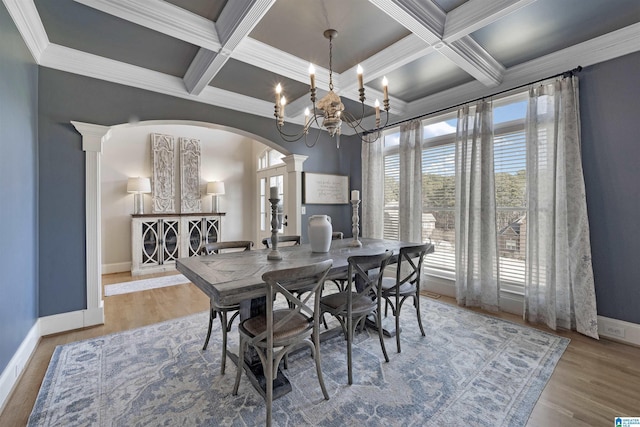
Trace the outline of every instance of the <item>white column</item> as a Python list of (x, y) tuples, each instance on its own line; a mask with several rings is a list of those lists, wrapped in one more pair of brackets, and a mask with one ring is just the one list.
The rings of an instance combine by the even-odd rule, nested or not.
[(308, 156), (294, 154), (283, 157), (286, 167), (286, 176), (285, 174), (287, 193), (285, 199), (286, 206), (284, 207), (288, 217), (288, 233), (293, 234), (301, 235), (302, 225), (300, 209), (302, 205), (302, 176), (303, 164)]
[(83, 313), (83, 326), (90, 326), (104, 323), (104, 312), (101, 283), (101, 177), (100, 169), (101, 161), (102, 143), (109, 139), (109, 127), (98, 125), (72, 121), (73, 125), (82, 136), (82, 147), (85, 152), (85, 183), (86, 205), (85, 210), (86, 232), (86, 293), (87, 297), (86, 309)]

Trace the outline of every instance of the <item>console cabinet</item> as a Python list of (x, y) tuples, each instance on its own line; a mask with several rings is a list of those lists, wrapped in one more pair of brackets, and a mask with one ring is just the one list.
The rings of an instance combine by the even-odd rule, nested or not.
[(200, 213), (193, 214), (145, 214), (132, 216), (132, 261), (131, 272), (133, 276), (175, 270), (175, 260), (182, 257), (188, 257), (197, 255), (204, 244), (221, 240), (221, 221), (223, 213), (212, 214)]

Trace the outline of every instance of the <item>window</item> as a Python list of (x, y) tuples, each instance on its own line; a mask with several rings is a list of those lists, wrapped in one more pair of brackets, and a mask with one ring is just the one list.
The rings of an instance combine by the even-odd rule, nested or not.
[(263, 169), (280, 164), (284, 163), (283, 159), (284, 155), (276, 150), (268, 148), (258, 157), (258, 170)]
[[(500, 275), (502, 283), (522, 286), (524, 282), (524, 266), (526, 243), (526, 154), (524, 120), (527, 106), (525, 93), (494, 101), (494, 156), (498, 241)], [(422, 231), (423, 241), (431, 241), (435, 246), (435, 252), (424, 259), (427, 273), (453, 278), (455, 269), (455, 139), (457, 120), (455, 112), (429, 118), (423, 122), (424, 135), (422, 157), (422, 186), (423, 202)], [(395, 129), (385, 135), (384, 152), (385, 183), (384, 188), (384, 238), (397, 239), (399, 231), (399, 129)]]

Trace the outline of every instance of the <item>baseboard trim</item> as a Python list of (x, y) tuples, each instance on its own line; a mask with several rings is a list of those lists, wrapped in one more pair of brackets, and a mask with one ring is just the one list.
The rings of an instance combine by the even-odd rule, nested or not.
[(81, 310), (42, 317), (39, 320), (41, 336), (44, 336), (86, 327), (104, 324), (104, 308), (100, 307), (89, 310)]
[(40, 338), (39, 321), (36, 321), (5, 368), (0, 376), (0, 414), (4, 409), (5, 405), (14, 388), (18, 382), (27, 364), (36, 348)]
[(598, 316), (598, 332), (599, 336), (626, 344), (637, 346), (640, 346), (640, 324), (637, 324), (620, 320), (602, 316)]
[(120, 263), (103, 264), (102, 267), (102, 274), (110, 274), (115, 273), (126, 272), (131, 271), (131, 262), (122, 262)]

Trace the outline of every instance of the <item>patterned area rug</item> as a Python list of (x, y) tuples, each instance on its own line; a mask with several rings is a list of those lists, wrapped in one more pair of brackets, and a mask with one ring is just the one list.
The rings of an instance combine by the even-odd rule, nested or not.
[[(367, 331), (357, 334), (354, 349), (354, 385), (347, 386), (346, 343), (340, 336), (322, 343), (321, 352), (323, 375), (331, 399), (324, 401), (316, 376), (313, 360), (307, 352), (291, 356), (286, 374), (292, 384), (292, 392), (274, 401), (274, 425), (289, 426), (313, 425), (422, 426), (466, 425), (471, 426), (525, 426), (533, 407), (570, 340), (423, 297), (422, 308), (426, 337), (421, 337), (410, 305), (403, 310), (402, 354), (395, 351), (395, 338), (385, 339), (391, 362), (384, 363), (377, 334)], [(200, 350), (206, 333), (207, 312), (116, 334), (57, 347), (51, 361), (29, 421), (29, 426), (119, 426), (142, 425), (203, 426), (220, 425), (251, 426), (265, 424), (265, 404), (243, 374), (238, 396), (231, 395), (236, 370), (233, 363), (227, 362), (227, 374), (219, 375), (221, 331), (214, 330), (207, 351)], [(237, 332), (234, 328), (230, 334), (230, 347), (237, 350)]]
[(185, 276), (181, 274), (165, 276), (151, 278), (108, 285), (104, 287), (105, 296), (109, 296), (128, 293), (176, 285), (188, 283), (190, 282)]

